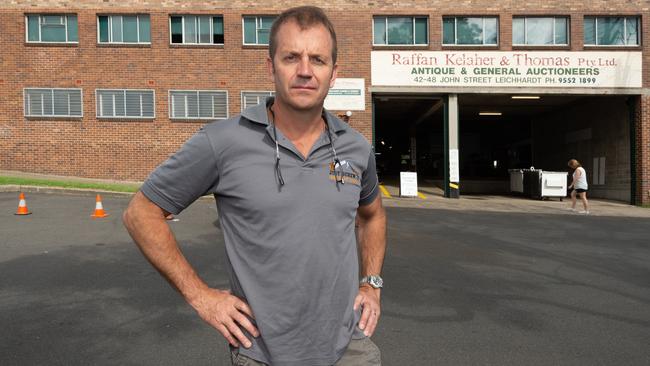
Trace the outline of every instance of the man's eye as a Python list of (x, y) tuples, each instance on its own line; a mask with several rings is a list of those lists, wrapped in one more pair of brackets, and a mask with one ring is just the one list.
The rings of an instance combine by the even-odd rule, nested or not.
[(297, 59), (295, 55), (289, 55), (285, 57), (285, 60), (288, 61), (295, 61)]

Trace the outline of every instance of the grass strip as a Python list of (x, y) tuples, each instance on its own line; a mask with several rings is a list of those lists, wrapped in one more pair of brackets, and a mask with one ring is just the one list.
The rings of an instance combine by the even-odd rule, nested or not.
[(54, 180), (34, 178), (0, 176), (0, 185), (23, 185), (28, 186), (51, 187), (66, 188), (99, 190), (117, 192), (137, 192), (140, 186), (133, 184), (107, 183), (83, 182), (71, 180)]

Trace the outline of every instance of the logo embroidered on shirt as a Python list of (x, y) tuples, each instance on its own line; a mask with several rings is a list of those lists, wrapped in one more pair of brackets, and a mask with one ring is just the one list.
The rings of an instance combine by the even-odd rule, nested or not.
[(341, 160), (340, 164), (330, 163), (329, 166), (329, 178), (334, 181), (341, 180), (346, 184), (352, 184), (360, 186), (360, 175), (358, 171), (354, 169), (352, 165), (349, 161), (345, 160)]

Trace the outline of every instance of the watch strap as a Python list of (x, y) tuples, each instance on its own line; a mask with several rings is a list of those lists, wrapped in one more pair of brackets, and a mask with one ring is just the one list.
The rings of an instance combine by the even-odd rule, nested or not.
[(374, 288), (378, 289), (383, 287), (383, 279), (378, 275), (371, 275), (363, 277), (360, 281), (360, 285), (363, 284), (367, 284)]

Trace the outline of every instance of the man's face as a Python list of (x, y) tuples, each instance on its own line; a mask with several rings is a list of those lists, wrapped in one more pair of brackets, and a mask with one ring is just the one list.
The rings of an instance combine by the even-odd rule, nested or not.
[(332, 59), (332, 42), (330, 34), (324, 26), (318, 25), (302, 30), (296, 22), (290, 21), (281, 26), (277, 34), (277, 49), (273, 60), (267, 58), (267, 64), (271, 78), (275, 85), (277, 100), (294, 110), (305, 111), (321, 108), (329, 89), (334, 83), (337, 68)]

